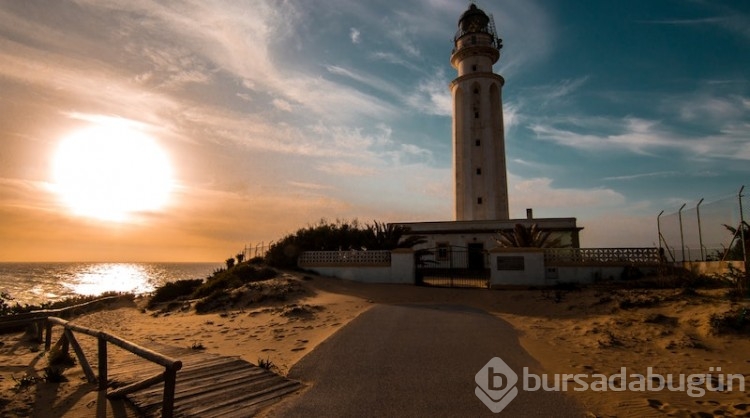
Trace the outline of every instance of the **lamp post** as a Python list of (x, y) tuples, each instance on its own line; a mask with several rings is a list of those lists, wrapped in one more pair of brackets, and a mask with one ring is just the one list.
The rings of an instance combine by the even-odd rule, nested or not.
[(697, 213), (698, 228), (699, 240), (701, 259), (701, 261), (705, 261), (704, 246), (703, 247), (702, 234), (701, 223), (700, 210), (700, 206), (701, 204), (704, 200), (704, 198), (701, 198), (696, 207)]
[(686, 203), (685, 203), (679, 208), (678, 213), (680, 229), (681, 246), (682, 252), (682, 261), (684, 264), (685, 260), (685, 251), (684, 238), (683, 227), (681, 211), (683, 210), (686, 205)]

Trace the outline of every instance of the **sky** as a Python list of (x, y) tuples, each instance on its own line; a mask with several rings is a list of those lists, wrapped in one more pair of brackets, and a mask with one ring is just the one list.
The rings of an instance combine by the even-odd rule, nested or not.
[[(339, 0), (158, 1), (138, 0), (0, 0), (0, 261), (221, 261), (247, 246), (273, 241), (321, 219), (399, 222), (453, 219), (450, 81), (457, 76), (449, 61), (457, 20), (470, 2), (450, 0), (349, 1)], [(625, 1), (502, 0), (476, 2), (493, 17), (504, 47), (494, 70), (506, 79), (503, 95), (511, 218), (523, 218), (527, 207), (538, 217), (577, 217), (583, 247), (653, 246), (657, 241), (657, 214), (672, 228), (681, 204), (693, 210), (699, 200), (732, 202), (720, 222), (737, 222), (737, 190), (750, 181), (750, 1), (635, 0)], [(72, 206), (57, 173), (64, 140), (102, 126), (98, 138), (147, 136), (152, 146), (118, 153), (119, 160), (102, 162), (169, 182), (168, 193), (157, 203), (135, 206), (126, 216), (96, 217)], [(117, 193), (151, 188), (128, 177), (124, 180), (100, 179)], [(94, 163), (78, 158), (66, 162), (84, 168), (82, 176), (96, 180)], [(161, 156), (151, 171), (146, 154)], [(718, 221), (703, 227), (718, 231)]]

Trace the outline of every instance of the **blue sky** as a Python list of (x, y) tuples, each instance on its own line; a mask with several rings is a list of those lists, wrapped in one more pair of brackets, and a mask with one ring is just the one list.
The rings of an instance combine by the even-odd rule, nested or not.
[[(444, 0), (354, 1), (206, 1), (86, 0), (53, 2), (0, 0), (0, 258), (7, 260), (217, 260), (249, 243), (272, 240), (322, 218), (394, 221), (450, 220), (452, 216), (450, 102), (448, 83), (457, 75), (448, 62), (458, 18), (470, 3)], [(493, 16), (504, 47), (495, 71), (505, 77), (504, 100), (511, 217), (523, 217), (528, 206), (540, 217), (577, 217), (583, 229), (582, 246), (652, 246), (656, 240), (656, 214), (676, 212), (681, 204), (729, 197), (750, 179), (750, 3), (743, 1), (505, 1), (476, 3)], [(113, 118), (147, 133), (166, 151), (173, 167), (175, 186), (166, 207), (144, 212), (126, 222), (105, 222), (75, 215), (62, 206), (49, 173), (61, 137)]]

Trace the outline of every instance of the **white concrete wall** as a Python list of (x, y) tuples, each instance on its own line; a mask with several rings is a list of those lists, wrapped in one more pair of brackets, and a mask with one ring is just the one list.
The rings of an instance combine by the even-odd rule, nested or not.
[[(608, 280), (612, 279), (617, 280), (621, 278), (624, 267), (620, 266), (558, 266), (556, 267), (547, 267), (547, 275), (549, 283), (553, 284), (557, 282), (564, 283), (576, 282), (577, 283), (592, 283), (599, 280)], [(556, 270), (556, 278), (552, 270)]]
[[(547, 284), (545, 273), (544, 256), (544, 250), (540, 249), (508, 248), (494, 248), (490, 250), (490, 266), (491, 270), (490, 287), (500, 287), (512, 285), (531, 286), (543, 286)], [(498, 268), (498, 257), (519, 257), (523, 259), (523, 270), (506, 270)]]
[(320, 266), (308, 265), (300, 266), (305, 269), (313, 271), (321, 275), (334, 277), (342, 279), (366, 283), (414, 284), (414, 251), (410, 249), (396, 249), (391, 252), (391, 262), (390, 266), (358, 266), (354, 265), (338, 266)]

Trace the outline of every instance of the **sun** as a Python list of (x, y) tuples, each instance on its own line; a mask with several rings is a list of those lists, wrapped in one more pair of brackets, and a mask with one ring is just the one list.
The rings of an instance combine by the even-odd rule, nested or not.
[(82, 129), (62, 139), (54, 156), (52, 172), (54, 189), (67, 207), (75, 214), (100, 220), (120, 222), (130, 219), (134, 214), (159, 210), (167, 203), (173, 184), (172, 168), (166, 153), (153, 138), (127, 124), (114, 122)]

